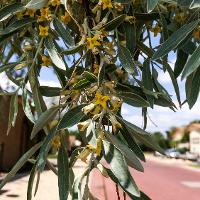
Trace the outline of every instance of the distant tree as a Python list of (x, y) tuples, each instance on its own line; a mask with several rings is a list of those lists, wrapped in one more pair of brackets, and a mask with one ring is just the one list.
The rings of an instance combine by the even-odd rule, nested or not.
[(161, 132), (155, 132), (155, 134), (154, 132), (152, 136), (154, 139), (159, 145), (161, 147), (164, 149), (170, 148), (169, 147), (169, 145), (168, 141)]

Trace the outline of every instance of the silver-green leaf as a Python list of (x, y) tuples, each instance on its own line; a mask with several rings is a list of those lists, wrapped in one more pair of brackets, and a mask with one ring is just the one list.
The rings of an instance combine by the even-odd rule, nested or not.
[(9, 114), (8, 126), (7, 131), (7, 135), (9, 134), (11, 127), (14, 127), (15, 125), (16, 120), (18, 111), (18, 92), (14, 93), (11, 97), (10, 103)]
[(156, 6), (158, 4), (158, 0), (147, 0), (147, 11), (148, 13), (152, 11)]
[(179, 29), (175, 32), (162, 44), (161, 45), (157, 51), (153, 54), (152, 60), (156, 60), (164, 56), (177, 47), (180, 42), (184, 40), (191, 32), (193, 30), (197, 27), (198, 23), (198, 20), (195, 21), (188, 24), (186, 24)]
[(123, 190), (134, 196), (140, 197), (140, 192), (137, 186), (130, 173), (126, 162), (124, 157), (121, 152), (110, 143), (104, 140), (103, 142), (104, 152), (104, 157), (106, 161), (110, 164), (112, 173), (113, 173), (121, 187), (123, 188)]
[(65, 70), (66, 68), (65, 62), (64, 61), (60, 55), (54, 43), (52, 38), (51, 37), (47, 37), (45, 40), (45, 46), (51, 59), (52, 59), (52, 62), (59, 68)]
[(33, 0), (29, 1), (29, 3), (24, 7), (26, 8), (36, 10), (41, 8), (45, 6), (46, 4), (47, 6), (48, 0)]
[(49, 122), (55, 117), (57, 113), (59, 108), (58, 106), (53, 106), (55, 107), (52, 107), (41, 114), (35, 124), (31, 133), (31, 139), (33, 139), (37, 133), (45, 127), (48, 123)]
[(193, 72), (200, 66), (200, 44), (198, 47), (191, 56), (188, 60), (183, 70), (182, 76), (181, 78), (183, 79), (190, 75)]

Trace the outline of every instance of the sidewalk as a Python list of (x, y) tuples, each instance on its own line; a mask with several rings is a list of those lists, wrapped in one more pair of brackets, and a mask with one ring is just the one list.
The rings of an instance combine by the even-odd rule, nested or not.
[[(59, 196), (57, 182), (57, 176), (50, 170), (46, 170), (41, 174), (40, 181), (38, 191), (35, 197), (31, 198), (34, 200), (46, 200), (44, 199), (53, 200), (59, 200)], [(28, 180), (29, 178), (29, 174), (20, 174), (17, 176), (22, 176), (6, 184), (0, 192), (0, 200), (14, 200), (12, 199), (19, 200), (26, 200), (27, 196), (26, 196)], [(84, 168), (84, 163), (80, 162), (77, 162), (75, 169), (74, 167), (74, 172), (76, 175), (81, 174)], [(56, 164), (56, 160), (52, 160), (53, 164)]]
[[(92, 194), (100, 200), (113, 200), (117, 199), (116, 189), (116, 185), (108, 178), (104, 178), (101, 174), (98, 169), (94, 169), (90, 177), (90, 186)], [(0, 200), (26, 200), (27, 183), (28, 183), (29, 174), (18, 174), (16, 179), (6, 184), (3, 189), (0, 193)], [(46, 200), (44, 199), (53, 200), (59, 200), (58, 188), (57, 183), (57, 177), (51, 170), (45, 170), (41, 175), (39, 187), (36, 197), (32, 200)], [(146, 155), (148, 165), (148, 161), (153, 161), (162, 164), (164, 167), (169, 165), (187, 169), (200, 172), (200, 169), (196, 169), (188, 166), (191, 162), (187, 161), (172, 159), (161, 158), (155, 157), (151, 155)], [(76, 176), (81, 175), (84, 170), (85, 166), (84, 162), (78, 161), (74, 170)], [(132, 173), (138, 177), (139, 182), (145, 174), (140, 173), (139, 177), (136, 171), (131, 169)], [(122, 191), (119, 188), (120, 195), (122, 199), (123, 195)], [(52, 160), (55, 165), (57, 160)], [(129, 200), (128, 196), (125, 200)]]

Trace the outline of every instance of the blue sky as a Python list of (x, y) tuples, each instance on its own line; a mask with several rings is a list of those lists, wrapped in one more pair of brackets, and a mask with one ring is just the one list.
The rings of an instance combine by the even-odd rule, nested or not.
[[(168, 108), (161, 107), (155, 106), (154, 109), (149, 108), (148, 111), (149, 118), (148, 121), (147, 131), (151, 132), (160, 131), (164, 133), (167, 129), (168, 131), (170, 127), (186, 125), (190, 122), (194, 120), (200, 120), (200, 114), (199, 109), (200, 107), (199, 102), (200, 98), (198, 100), (194, 107), (190, 111), (186, 103), (181, 109), (179, 109), (175, 112), (174, 112)], [(130, 121), (130, 122), (142, 127), (142, 121), (141, 109), (131, 107), (131, 106), (124, 104), (122, 108), (122, 114), (126, 120)], [(56, 76), (51, 68), (46, 68), (45, 66), (41, 72), (40, 77), (40, 81), (41, 85), (51, 86), (54, 87), (59, 86), (59, 83)], [(160, 75), (159, 80), (161, 84), (163, 84), (168, 91), (172, 97), (175, 103), (177, 104), (177, 102), (170, 78), (167, 73), (160, 72), (159, 77)], [(183, 101), (185, 100), (184, 81), (181, 82), (179, 78), (180, 91), (181, 95), (181, 100)], [(2, 87), (6, 87), (7, 83), (5, 74), (1, 73), (0, 76), (0, 80), (1, 80), (0, 84)], [(171, 56), (171, 60), (172, 64), (171, 64), (173, 67), (173, 60), (174, 56)]]
[[(199, 110), (200, 106), (199, 103), (200, 97), (196, 103), (194, 107), (190, 111), (186, 103), (181, 109), (179, 109), (175, 112), (174, 112), (168, 108), (161, 107), (155, 106), (154, 109), (148, 108), (148, 115), (149, 117), (148, 122), (147, 131), (151, 132), (160, 131), (164, 133), (172, 127), (186, 125), (190, 122), (194, 120), (200, 120), (200, 114)], [(122, 114), (126, 120), (130, 121), (130, 122), (142, 127), (142, 121), (141, 109), (131, 107), (131, 106), (124, 104), (122, 108)], [(40, 84), (43, 85), (50, 86), (54, 87), (59, 86), (59, 82), (56, 76), (53, 72), (52, 68), (48, 68), (44, 67), (41, 71), (40, 76)], [(167, 72), (165, 73), (159, 70), (159, 76), (158, 81), (166, 88), (170, 95), (172, 95), (172, 99), (173, 99), (175, 104), (178, 105), (172, 85), (171, 80)], [(180, 88), (181, 101), (183, 102), (185, 99), (185, 94), (184, 81), (178, 80)], [(8, 82), (6, 77), (4, 73), (0, 73), (0, 78), (1, 82), (0, 83), (1, 87), (5, 88)], [(168, 58), (171, 66), (173, 68), (175, 61), (175, 53), (170, 53)], [(153, 39), (153, 47), (158, 46), (160, 37), (155, 38), (157, 39)], [(145, 42), (147, 46), (149, 44)], [(11, 84), (13, 83), (8, 83)]]
[[(187, 125), (190, 122), (194, 120), (200, 120), (199, 103), (200, 98), (195, 105), (191, 111), (188, 107), (186, 103), (180, 110), (180, 108), (175, 112), (174, 112), (168, 108), (161, 107), (157, 106), (156, 105), (154, 109), (149, 108), (148, 110), (150, 119), (148, 121), (147, 131), (153, 132), (156, 131), (160, 131), (164, 133), (167, 129), (168, 131), (170, 127), (177, 126)], [(128, 105), (124, 104), (122, 111), (123, 116), (129, 121), (136, 124), (141, 127), (142, 126), (142, 122), (141, 109), (134, 108)], [(167, 72), (166, 73), (160, 72), (159, 75), (159, 79), (160, 83), (164, 85), (164, 86), (168, 91), (174, 101), (176, 105), (178, 105), (174, 91), (173, 87), (172, 86), (171, 80)], [(53, 74), (51, 69), (48, 69), (45, 68), (41, 73), (40, 79), (42, 84), (50, 84), (53, 86), (58, 86), (58, 82), (56, 76)], [(179, 82), (181, 98), (182, 102), (185, 100), (185, 86), (184, 88), (185, 81), (181, 81), (179, 77), (178, 82)], [(172, 67), (174, 66), (175, 59), (175, 55), (171, 52), (169, 55), (169, 60)], [(50, 71), (47, 74), (46, 70)]]

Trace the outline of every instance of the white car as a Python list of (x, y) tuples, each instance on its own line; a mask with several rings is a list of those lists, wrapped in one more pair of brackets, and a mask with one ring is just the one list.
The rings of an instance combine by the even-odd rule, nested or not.
[(165, 151), (165, 155), (170, 158), (179, 158), (180, 154), (180, 152), (179, 152), (175, 149), (169, 149)]

